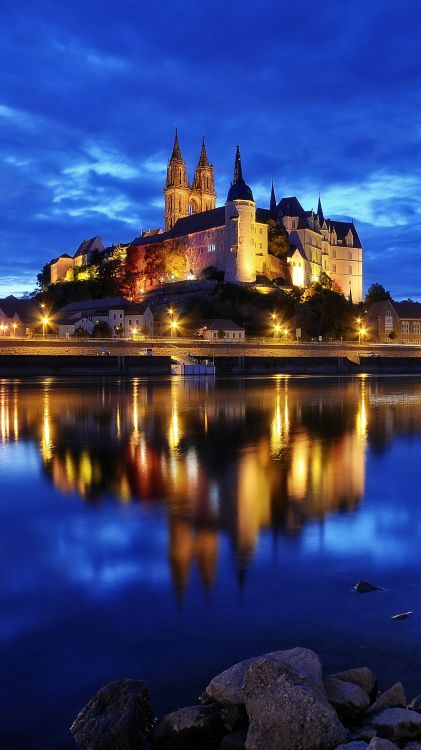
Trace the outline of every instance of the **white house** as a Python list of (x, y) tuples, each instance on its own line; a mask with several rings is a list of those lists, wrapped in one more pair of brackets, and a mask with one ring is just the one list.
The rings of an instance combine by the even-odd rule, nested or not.
[(134, 337), (138, 335), (153, 336), (154, 332), (154, 320), (152, 312), (148, 305), (132, 303), (120, 297), (89, 300), (71, 303), (61, 310), (62, 317), (58, 320), (59, 337), (67, 337), (75, 332), (79, 328), (91, 334), (97, 322), (105, 322), (109, 325), (114, 336)]

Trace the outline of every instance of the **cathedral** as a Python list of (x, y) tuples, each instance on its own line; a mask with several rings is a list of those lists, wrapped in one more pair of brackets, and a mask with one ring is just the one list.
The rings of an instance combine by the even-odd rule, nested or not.
[[(192, 182), (188, 181), (186, 164), (181, 153), (178, 135), (176, 130), (172, 153), (168, 163), (165, 187), (165, 231), (157, 230), (144, 233), (130, 244), (133, 249), (165, 250), (166, 244), (181, 240), (188, 254), (189, 278), (197, 278), (210, 266), (224, 273), (225, 282), (255, 284), (263, 279), (280, 281), (287, 285), (305, 287), (320, 280), (322, 273), (327, 274), (346, 296), (356, 303), (362, 300), (362, 247), (354, 223), (326, 219), (319, 196), (317, 212), (304, 210), (296, 197), (285, 197), (277, 202), (273, 183), (268, 208), (257, 207), (251, 187), (244, 180), (239, 147), (236, 152), (233, 177), (224, 206), (217, 207), (213, 165), (209, 163), (204, 140)], [(272, 255), (267, 233), (270, 221), (282, 223), (289, 236), (289, 249), (284, 260)], [(145, 291), (156, 284), (158, 280), (146, 278), (141, 282)]]

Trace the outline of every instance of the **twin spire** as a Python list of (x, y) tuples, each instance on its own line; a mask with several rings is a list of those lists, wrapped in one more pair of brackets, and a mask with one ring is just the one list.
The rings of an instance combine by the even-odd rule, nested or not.
[[(170, 163), (175, 161), (184, 163), (180, 148), (178, 136), (178, 128), (176, 128), (173, 149), (170, 159)], [(198, 163), (196, 168), (203, 167), (208, 168), (210, 165), (208, 159), (205, 144), (205, 140), (203, 136), (200, 155)]]

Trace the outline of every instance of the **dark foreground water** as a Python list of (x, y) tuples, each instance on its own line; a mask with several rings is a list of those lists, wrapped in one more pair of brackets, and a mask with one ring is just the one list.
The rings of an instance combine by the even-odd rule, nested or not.
[[(317, 649), (328, 671), (363, 664), (373, 667), (385, 685), (402, 678), (410, 695), (421, 691), (421, 379), (279, 378), (210, 384), (142, 380), (0, 382), (0, 664), (0, 745), (3, 750), (58, 750), (74, 747), (67, 728), (82, 705), (106, 681), (125, 676), (146, 679), (159, 713), (193, 701), (213, 674), (241, 658), (279, 648), (304, 645)], [(368, 578), (386, 589), (363, 597), (351, 590), (358, 578)], [(390, 615), (410, 609), (416, 613), (406, 622), (391, 622)]]

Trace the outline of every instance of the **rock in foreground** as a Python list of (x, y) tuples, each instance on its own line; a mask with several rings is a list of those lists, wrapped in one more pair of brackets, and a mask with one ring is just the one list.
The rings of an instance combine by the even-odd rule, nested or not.
[(263, 657), (290, 666), (301, 676), (305, 676), (319, 684), (322, 682), (322, 667), (318, 655), (310, 649), (299, 647), (293, 649), (271, 652), (259, 657), (254, 657), (238, 663), (214, 677), (207, 687), (202, 697), (205, 702), (213, 701), (223, 704), (244, 704), (245, 700), (244, 691), (244, 682), (245, 676), (251, 667)]
[(198, 748), (215, 747), (216, 742), (220, 742), (226, 731), (221, 720), (220, 709), (217, 705), (199, 705), (180, 709), (165, 716), (159, 724), (154, 729), (151, 737), (152, 745), (164, 750), (176, 750), (180, 748)]
[(337, 715), (328, 702), (323, 687), (315, 682), (311, 677), (299, 674), (296, 670), (286, 664), (267, 656), (256, 661), (246, 674), (244, 687), (246, 706), (250, 724), (246, 742), (246, 750), (325, 750), (335, 747), (346, 740), (348, 733), (339, 721)]
[(144, 742), (155, 721), (155, 715), (150, 701), (149, 691), (145, 683), (139, 680), (122, 679), (112, 682), (104, 686), (89, 702), (79, 714), (70, 729), (77, 745), (85, 750), (138, 750), (143, 747)]

